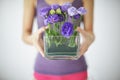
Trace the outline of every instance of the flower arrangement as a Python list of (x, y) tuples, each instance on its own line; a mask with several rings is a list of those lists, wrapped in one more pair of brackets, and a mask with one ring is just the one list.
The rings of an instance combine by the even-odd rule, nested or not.
[(73, 4), (69, 3), (66, 3), (62, 5), (61, 6), (57, 4), (52, 5), (49, 7), (44, 7), (40, 9), (40, 14), (43, 18), (44, 20), (44, 24), (49, 27), (45, 32), (45, 36), (47, 37), (46, 40), (47, 38), (47, 42), (50, 48), (51, 44), (55, 43), (56, 46), (58, 46), (66, 43), (67, 39), (69, 39), (68, 47), (75, 47), (76, 43), (75, 42), (75, 36), (78, 36), (79, 35), (77, 31), (76, 30), (77, 26), (74, 22), (78, 20), (81, 20), (83, 15), (86, 14), (86, 9), (83, 7), (78, 8), (78, 9), (71, 5)]

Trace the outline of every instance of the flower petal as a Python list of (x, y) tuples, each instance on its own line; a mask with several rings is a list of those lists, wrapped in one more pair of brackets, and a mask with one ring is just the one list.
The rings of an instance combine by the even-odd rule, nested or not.
[(68, 8), (68, 14), (71, 16), (73, 16), (77, 14), (77, 9), (75, 7), (72, 7)]
[(61, 28), (61, 33), (64, 37), (69, 38), (73, 33), (73, 29), (74, 31), (73, 26), (73, 24), (69, 22), (65, 22)]
[(85, 15), (87, 11), (86, 10), (84, 7), (80, 7), (77, 11), (79, 14), (84, 15)]

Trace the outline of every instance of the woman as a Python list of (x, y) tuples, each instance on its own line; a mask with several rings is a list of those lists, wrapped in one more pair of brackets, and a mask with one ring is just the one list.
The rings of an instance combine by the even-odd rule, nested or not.
[[(35, 80), (86, 80), (87, 78), (87, 65), (85, 59), (83, 55), (88, 49), (91, 44), (94, 40), (93, 25), (93, 0), (24, 0), (24, 10), (23, 27), (23, 32), (22, 37), (24, 42), (33, 46), (35, 46), (38, 51), (39, 51), (37, 56), (36, 58), (34, 72), (34, 76)], [(44, 49), (43, 51), (44, 46), (43, 45), (42, 34), (48, 27), (45, 26), (44, 27), (42, 18), (39, 17), (39, 8), (46, 7), (44, 6), (49, 6), (53, 4), (59, 4), (61, 5), (66, 2), (70, 2), (71, 4), (77, 8), (78, 8), (83, 5), (86, 9), (87, 10), (87, 14), (84, 17), (84, 30), (82, 30), (79, 26), (77, 29), (78, 32), (82, 34), (83, 40), (83, 41), (80, 48), (81, 57), (77, 60), (46, 60), (44, 57)], [(32, 33), (32, 31), (33, 21), (35, 16), (37, 17), (38, 27), (39, 29), (34, 33)]]

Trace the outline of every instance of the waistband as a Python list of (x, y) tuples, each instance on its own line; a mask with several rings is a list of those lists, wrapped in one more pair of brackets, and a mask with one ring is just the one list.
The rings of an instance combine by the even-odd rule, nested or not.
[(63, 76), (59, 75), (50, 75), (42, 74), (35, 72), (34, 73), (34, 78), (37, 80), (87, 80), (87, 74), (88, 76), (87, 71), (82, 71), (84, 72), (79, 72), (70, 74), (62, 75)]

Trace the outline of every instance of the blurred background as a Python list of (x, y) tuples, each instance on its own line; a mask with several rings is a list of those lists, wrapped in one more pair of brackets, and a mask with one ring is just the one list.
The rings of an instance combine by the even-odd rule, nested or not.
[[(120, 0), (95, 0), (94, 13), (94, 30), (96, 38), (95, 42), (94, 42), (86, 53), (87, 54), (85, 54), (88, 65), (89, 79), (92, 80), (120, 80), (120, 72), (119, 67), (120, 69), (120, 41), (120, 35), (119, 37), (120, 31)], [(23, 0), (0, 0), (0, 80), (32, 80), (33, 76), (33, 72), (34, 62), (37, 52), (35, 48), (31, 46), (24, 44), (21, 39), (22, 29), (23, 8)], [(34, 26), (33, 33), (37, 28), (36, 18), (34, 21)]]

